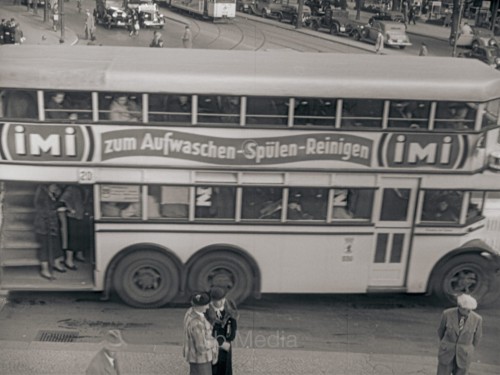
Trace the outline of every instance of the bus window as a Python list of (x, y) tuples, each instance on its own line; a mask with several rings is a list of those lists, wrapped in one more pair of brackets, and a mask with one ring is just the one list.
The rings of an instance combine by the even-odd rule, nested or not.
[(148, 218), (166, 218), (187, 219), (189, 216), (189, 187), (183, 186), (148, 186)]
[(265, 97), (247, 97), (247, 124), (260, 124), (264, 125), (269, 124), (287, 124), (289, 98)]
[(482, 123), (482, 128), (493, 126), (500, 125), (500, 120), (499, 122), (500, 114), (500, 99), (497, 99), (486, 103), (486, 105)]
[(474, 129), (474, 125), (478, 106), (472, 103), (458, 102), (438, 102), (436, 111), (434, 127), (436, 129), (448, 129), (461, 130)]
[(139, 94), (115, 93), (99, 93), (99, 119), (102, 120), (124, 122), (134, 122), (141, 121), (142, 117), (141, 111), (142, 105), (142, 96)]
[(100, 185), (100, 198), (101, 218), (140, 218), (142, 213), (141, 194), (140, 186), (136, 185)]
[(474, 221), (478, 218), (482, 217), (482, 214), (484, 206), (485, 196), (486, 192), (471, 192), (469, 196), (469, 202), (467, 207), (467, 211), (466, 220), (468, 222)]
[(290, 188), (289, 193), (287, 213), (287, 220), (320, 220), (325, 221), (326, 219), (328, 194), (328, 189), (306, 188)]
[(214, 219), (235, 219), (235, 201), (236, 191), (235, 187), (196, 186), (195, 209), (195, 218), (200, 219), (205, 219), (209, 218)]
[(90, 120), (92, 117), (92, 104), (90, 92), (72, 92), (52, 91), (44, 92), (45, 117), (48, 121), (67, 120)]
[(282, 188), (266, 187), (243, 187), (242, 208), (242, 219), (278, 220), (281, 218), (282, 198)]
[(240, 104), (239, 96), (206, 96), (200, 95), (198, 98), (198, 123), (220, 123), (239, 124)]
[(407, 221), (409, 200), (411, 189), (402, 189), (384, 188), (383, 193), (382, 204), (380, 216), (380, 220), (385, 221)]
[(191, 124), (191, 97), (186, 95), (168, 94), (169, 95), (161, 94), (149, 94), (149, 122), (167, 122)]
[(436, 190), (425, 190), (421, 219), (422, 221), (458, 223), (459, 221), (461, 206), (462, 205), (463, 193), (458, 191)]
[(383, 100), (360, 99), (344, 99), (343, 102), (341, 127), (346, 128), (368, 127), (371, 128), (380, 128), (382, 124), (382, 118), (384, 102)]
[(348, 189), (334, 189), (332, 204), (332, 214), (333, 220), (369, 220), (371, 219), (373, 203), (374, 191), (373, 189), (358, 189), (350, 188)]
[(430, 108), (430, 102), (414, 101), (391, 101), (390, 104), (388, 127), (393, 128), (427, 129), (429, 120)]
[(295, 98), (294, 121), (294, 125), (310, 125), (335, 126), (336, 104), (336, 99), (325, 99), (303, 98)]
[(33, 90), (7, 90), (0, 90), (0, 117), (14, 119), (38, 119), (37, 93)]

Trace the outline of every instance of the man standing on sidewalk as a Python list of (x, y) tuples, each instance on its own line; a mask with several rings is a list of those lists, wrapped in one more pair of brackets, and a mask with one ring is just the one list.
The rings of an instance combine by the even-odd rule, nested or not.
[(191, 301), (192, 306), (186, 313), (184, 319), (184, 338), (183, 355), (185, 359), (189, 364), (190, 370), (189, 375), (212, 375), (212, 365), (217, 362), (219, 346), (216, 340), (212, 335), (212, 329), (211, 325), (206, 319), (204, 314), (208, 308), (211, 299), (209, 293), (197, 293), (192, 296)]
[(471, 310), (476, 310), (477, 302), (471, 295), (463, 294), (457, 297), (457, 307), (451, 308), (446, 310), (442, 313), (441, 320), (438, 330), (438, 334), (440, 341), (438, 356), (439, 364), (438, 363), (437, 375), (467, 375), (469, 370), (473, 353), (475, 349), (478, 345), (482, 336), (482, 317)]

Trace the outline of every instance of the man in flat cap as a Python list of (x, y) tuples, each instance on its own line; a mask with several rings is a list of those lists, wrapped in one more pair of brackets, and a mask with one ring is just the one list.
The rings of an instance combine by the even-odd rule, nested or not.
[(443, 312), (438, 330), (438, 334), (440, 341), (438, 357), (439, 362), (437, 371), (437, 375), (467, 375), (469, 370), (473, 353), (475, 349), (478, 345), (482, 336), (482, 317), (473, 311), (477, 308), (477, 302), (473, 297), (467, 294), (462, 294), (457, 297), (457, 307), (448, 309)]
[(192, 307), (188, 309), (184, 318), (184, 339), (183, 354), (190, 367), (189, 375), (212, 375), (212, 365), (217, 362), (219, 345), (216, 340), (212, 335), (212, 329), (211, 325), (206, 319), (204, 314), (208, 308), (211, 299), (209, 293), (195, 293), (191, 299), (191, 303)]
[(116, 356), (116, 352), (123, 349), (126, 345), (119, 330), (108, 330), (106, 333), (102, 341), (102, 348), (94, 357), (86, 370), (86, 375), (119, 375), (120, 372)]

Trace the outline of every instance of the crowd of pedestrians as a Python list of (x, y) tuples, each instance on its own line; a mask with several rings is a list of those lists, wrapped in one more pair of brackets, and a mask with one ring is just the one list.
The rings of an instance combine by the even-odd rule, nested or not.
[(0, 26), (0, 44), (22, 44), (25, 40), (23, 32), (18, 22), (13, 18), (9, 19), (11, 20), (1, 19)]

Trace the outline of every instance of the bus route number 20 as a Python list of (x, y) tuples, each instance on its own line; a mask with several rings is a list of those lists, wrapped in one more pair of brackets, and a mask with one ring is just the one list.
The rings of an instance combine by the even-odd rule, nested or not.
[(95, 173), (93, 169), (79, 169), (78, 174), (78, 180), (80, 184), (91, 184), (95, 183)]

